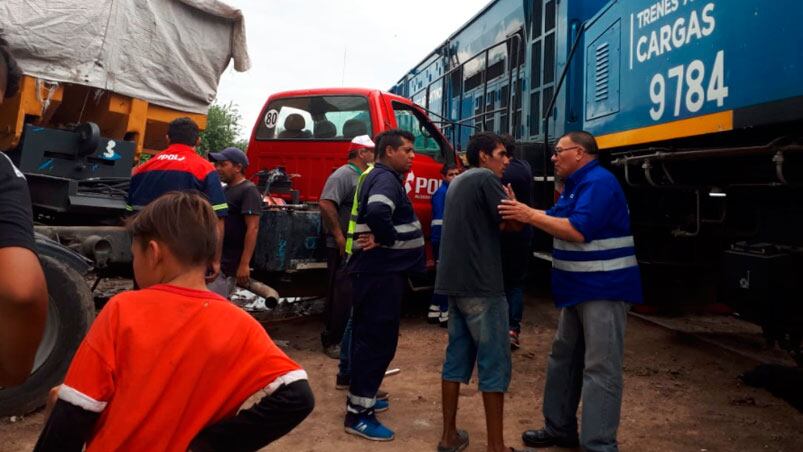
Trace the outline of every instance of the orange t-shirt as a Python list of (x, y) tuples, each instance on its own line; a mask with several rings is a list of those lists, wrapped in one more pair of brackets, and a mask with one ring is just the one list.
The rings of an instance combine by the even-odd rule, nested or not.
[(103, 309), (76, 353), (59, 394), (59, 398), (101, 415), (87, 447), (87, 451), (132, 450), (165, 451), (185, 451), (193, 438), (205, 427), (234, 414), (247, 398), (263, 388), (270, 392), (282, 385), (306, 378), (306, 372), (274, 344), (260, 324), (245, 312), (213, 293), (165, 285), (157, 285), (144, 290), (125, 292), (113, 297)]

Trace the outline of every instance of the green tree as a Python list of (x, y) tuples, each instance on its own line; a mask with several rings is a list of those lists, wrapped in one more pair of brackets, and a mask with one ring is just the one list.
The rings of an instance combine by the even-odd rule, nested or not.
[(207, 117), (207, 127), (201, 134), (201, 142), (198, 150), (202, 155), (206, 155), (210, 152), (217, 152), (227, 147), (235, 146), (245, 151), (247, 141), (240, 138), (242, 117), (236, 105), (231, 102), (227, 104), (214, 104), (210, 106)]

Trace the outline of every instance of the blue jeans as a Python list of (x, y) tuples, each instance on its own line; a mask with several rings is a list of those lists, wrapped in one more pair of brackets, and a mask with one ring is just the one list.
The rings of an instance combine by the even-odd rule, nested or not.
[(590, 301), (561, 309), (557, 330), (549, 358), (544, 393), (543, 412), (546, 422), (546, 430), (553, 435), (570, 438), (576, 437), (578, 428), (576, 412), (582, 396), (583, 408), (580, 441), (583, 450), (593, 452), (609, 452), (618, 451), (616, 436), (619, 423), (623, 385), (622, 365), (626, 319), (629, 304), (619, 301)]
[(448, 333), (449, 339), (442, 374), (444, 380), (467, 384), (472, 374), (475, 362), (478, 370), (479, 390), (483, 392), (507, 392), (511, 376), (511, 353), (508, 334), (508, 312), (506, 300), (502, 297), (455, 297), (449, 296), (449, 316)]
[(520, 333), (521, 328), (520, 324), (523, 316), (523, 286), (515, 286), (513, 287), (506, 287), (505, 292), (509, 310), (509, 322), (510, 330)]

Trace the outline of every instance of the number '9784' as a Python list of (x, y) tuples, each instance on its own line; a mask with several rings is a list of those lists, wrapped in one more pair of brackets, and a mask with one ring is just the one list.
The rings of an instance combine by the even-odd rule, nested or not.
[[(662, 73), (655, 74), (650, 83), (650, 97), (653, 105), (649, 112), (652, 119), (656, 122), (663, 117), (668, 103), (673, 107), (673, 116), (678, 117), (683, 109), (691, 114), (700, 110), (706, 102), (716, 102), (717, 107), (722, 107), (728, 95), (728, 88), (725, 84), (724, 77), (724, 50), (717, 52), (711, 72), (707, 75), (705, 64), (700, 60), (694, 60), (687, 65), (681, 65), (670, 68), (667, 72), (667, 77), (675, 80), (675, 86), (674, 96), (667, 101), (668, 96), (666, 79)], [(704, 87), (707, 78), (707, 86)]]

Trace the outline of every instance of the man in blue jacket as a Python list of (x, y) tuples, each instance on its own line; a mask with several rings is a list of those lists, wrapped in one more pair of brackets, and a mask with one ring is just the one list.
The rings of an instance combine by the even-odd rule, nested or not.
[(388, 401), (377, 402), (376, 396), (387, 369), (395, 354), (398, 341), (402, 298), (408, 283), (407, 275), (412, 272), (423, 272), (425, 265), (423, 232), (403, 185), (403, 175), (411, 169), (414, 156), (413, 135), (400, 129), (390, 129), (375, 137), (377, 162), (373, 168), (363, 173), (356, 189), (356, 217), (349, 226), (349, 232), (356, 240), (347, 239), (346, 252), (351, 254), (347, 268), (352, 277), (353, 294), (351, 364), (351, 376), (344, 424), (346, 432), (377, 441), (391, 441), (395, 434), (376, 419), (375, 412), (389, 409)]
[[(642, 302), (640, 274), (630, 228), (629, 212), (624, 194), (615, 176), (601, 166), (597, 159), (598, 149), (594, 136), (582, 130), (568, 133), (559, 139), (552, 156), (556, 175), (565, 180), (564, 190), (554, 207), (546, 211), (533, 209), (517, 201), (503, 200), (499, 208), (503, 218), (530, 224), (554, 236), (553, 253), (552, 287), (555, 303), (560, 309), (558, 328), (549, 358), (544, 393), (543, 413), (545, 418), (545, 429), (524, 431), (523, 441), (529, 447), (578, 447), (578, 442), (586, 452), (609, 452), (618, 450), (616, 438), (620, 415), (623, 381), (622, 368), (626, 315), (630, 304)], [(582, 428), (579, 437), (576, 413), (581, 397), (583, 403)]]
[[(433, 254), (433, 259), (438, 263), (443, 219), (445, 208), (446, 195), (450, 182), (459, 174), (461, 169), (448, 162), (442, 166), (441, 173), (443, 180), (440, 186), (431, 197), (432, 212), (431, 231), (430, 238)], [(448, 297), (443, 295), (433, 293), (431, 304), (428, 313), (428, 323), (433, 324), (438, 324), (442, 327), (446, 327), (448, 322)]]

